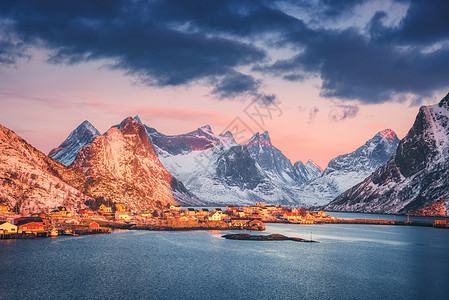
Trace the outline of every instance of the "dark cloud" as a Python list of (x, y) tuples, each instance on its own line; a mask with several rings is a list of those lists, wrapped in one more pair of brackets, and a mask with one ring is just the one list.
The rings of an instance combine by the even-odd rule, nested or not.
[[(258, 70), (262, 70), (278, 76), (282, 76), (286, 79), (295, 80), (295, 76), (285, 77), (295, 72), (299, 74), (314, 74), (322, 78), (321, 95), (325, 97), (353, 100), (358, 100), (362, 103), (379, 103), (404, 99), (401, 95), (410, 94), (415, 96), (414, 105), (420, 104), (422, 98), (431, 96), (435, 92), (449, 87), (446, 74), (449, 67), (449, 46), (445, 43), (439, 48), (431, 49), (432, 43), (423, 43), (425, 37), (417, 29), (415, 38), (409, 24), (420, 24), (426, 20), (423, 13), (416, 13), (416, 7), (423, 7), (432, 6), (432, 2), (417, 1), (411, 4), (406, 16), (398, 27), (390, 28), (383, 27), (383, 19), (387, 16), (387, 12), (377, 12), (371, 20), (368, 26), (369, 37), (359, 29), (351, 28), (343, 30), (316, 29), (312, 32), (290, 32), (284, 36), (284, 42), (300, 48), (299, 53), (290, 59), (280, 60), (269, 66), (257, 66)], [(449, 9), (439, 1), (436, 6), (443, 11), (433, 16), (428, 15), (427, 19), (433, 18), (437, 19), (430, 22), (439, 34), (429, 33), (429, 37), (433, 36), (432, 41), (437, 42), (447, 38), (444, 34), (449, 34), (449, 26), (444, 26), (448, 21), (443, 15), (449, 15)], [(435, 11), (434, 7), (423, 11)], [(303, 76), (299, 76), (297, 80), (303, 80)]]
[[(45, 47), (50, 50), (49, 62), (70, 64), (101, 59), (111, 62), (110, 67), (121, 70), (148, 85), (183, 85), (200, 81), (210, 83), (213, 88), (212, 93), (221, 98), (235, 99), (239, 95), (250, 95), (264, 102), (275, 101), (277, 96), (263, 93), (263, 84), (251, 75), (238, 72), (243, 68), (280, 77), (288, 81), (301, 81), (312, 76), (318, 76), (322, 79), (321, 96), (357, 100), (361, 103), (378, 103), (400, 99), (405, 94), (415, 94), (415, 104), (421, 99), (449, 86), (446, 79), (449, 66), (449, 49), (447, 44), (434, 44), (449, 40), (449, 2), (440, 0), (430, 1), (412, 0), (405, 16), (396, 27), (388, 27), (384, 24), (390, 12), (377, 12), (364, 28), (339, 29), (331, 21), (348, 15), (357, 6), (367, 1), (361, 0), (321, 1), (257, 0), (231, 0), (227, 1), (183, 0), (124, 1), (116, 0), (90, 1), (6, 1), (0, 1), (0, 24), (7, 23), (10, 35), (0, 34), (0, 64), (13, 64), (27, 46)], [(333, 29), (308, 24), (290, 14), (290, 8), (312, 12), (324, 27), (328, 23)], [(287, 49), (296, 53), (289, 59), (281, 59), (270, 65), (266, 65), (270, 58), (264, 47)]]
[(257, 93), (261, 83), (253, 78), (252, 76), (247, 75), (237, 72), (227, 74), (221, 81), (219, 81), (216, 85), (212, 93), (217, 95), (221, 98), (234, 98), (242, 94), (252, 94)]
[(253, 78), (252, 76), (240, 73), (241, 72), (231, 72), (222, 78), (215, 86), (215, 87), (211, 93), (217, 95), (221, 99), (233, 99), (237, 97), (248, 97), (260, 103), (265, 105), (269, 105), (278, 99), (274, 94), (265, 94), (259, 91), (261, 85), (261, 81)]
[(387, 29), (385, 33), (388, 39), (395, 39), (399, 42), (406, 44), (416, 45), (417, 44), (425, 45), (449, 39), (449, 1), (445, 0), (412, 0), (406, 15), (397, 28)]
[(328, 116), (329, 120), (336, 122), (342, 121), (346, 119), (350, 119), (356, 117), (359, 111), (359, 107), (355, 105), (340, 105), (335, 108), (331, 109)]

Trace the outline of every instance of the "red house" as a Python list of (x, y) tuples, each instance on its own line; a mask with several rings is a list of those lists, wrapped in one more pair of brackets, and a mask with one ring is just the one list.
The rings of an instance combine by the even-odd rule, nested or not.
[(92, 229), (99, 229), (100, 227), (100, 225), (96, 222), (92, 222), (89, 224), (89, 228)]
[(95, 214), (94, 213), (92, 210), (88, 209), (80, 209), (79, 211), (79, 215), (82, 217), (91, 217)]
[(18, 226), (19, 230), (18, 231), (19, 233), (23, 232), (28, 233), (32, 232), (33, 233), (42, 233), (46, 232), (45, 226), (43, 222), (30, 222)]

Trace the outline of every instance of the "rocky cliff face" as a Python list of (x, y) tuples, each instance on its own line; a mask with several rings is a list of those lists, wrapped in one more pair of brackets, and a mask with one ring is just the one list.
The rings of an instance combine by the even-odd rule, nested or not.
[(0, 126), (0, 201), (7, 204), (10, 209), (18, 210), (23, 214), (27, 214), (41, 212), (46, 212), (58, 206), (65, 206), (68, 210), (73, 212), (75, 209), (85, 207), (83, 202), (91, 198), (83, 193), (84, 187), (85, 177), (82, 173), (72, 168), (68, 168), (59, 162), (46, 156), (46, 155), (34, 148), (12, 131), (1, 125)]
[(306, 166), (300, 161), (292, 165), (291, 161), (278, 149), (272, 145), (268, 131), (261, 134), (257, 133), (245, 144), (250, 154), (256, 161), (259, 165), (273, 180), (283, 182), (283, 183), (295, 185), (305, 183), (321, 175), (321, 170), (314, 164), (310, 163)]
[(293, 166), (293, 171), (296, 177), (296, 181), (300, 184), (304, 184), (310, 182), (316, 178), (320, 177), (323, 171), (316, 163), (310, 160), (305, 164), (304, 164), (300, 161), (296, 162)]
[(164, 167), (155, 154), (147, 135), (145, 128), (135, 120), (127, 117), (118, 127), (113, 127), (104, 134), (97, 137), (87, 146), (80, 151), (72, 166), (81, 170), (87, 177), (86, 189), (93, 197), (103, 197), (115, 202), (123, 203), (130, 209), (137, 211), (146, 211), (150, 209), (157, 209), (170, 204), (201, 203), (196, 197), (185, 189), (182, 183), (176, 180)]
[(56, 148), (52, 149), (49, 153), (48, 156), (57, 160), (67, 166), (71, 164), (75, 159), (80, 150), (85, 146), (90, 144), (94, 138), (100, 134), (96, 128), (88, 121), (85, 121), (81, 124), (72, 132), (70, 134), (64, 142)]
[(406, 136), (400, 143), (395, 155), (387, 162), (361, 183), (351, 188), (332, 201), (326, 208), (330, 210), (376, 212), (383, 213), (410, 213), (430, 205), (441, 198), (448, 199), (449, 191), (449, 93), (439, 104), (421, 107), (412, 127)]
[(380, 166), (388, 161), (395, 152), (398, 146), (399, 140), (394, 132), (390, 128), (377, 133), (374, 137), (369, 140), (363, 145), (351, 153), (339, 156), (331, 160), (321, 176), (304, 185), (301, 194), (301, 198), (308, 202), (315, 201), (318, 205), (323, 205), (327, 204), (349, 188), (361, 182)]

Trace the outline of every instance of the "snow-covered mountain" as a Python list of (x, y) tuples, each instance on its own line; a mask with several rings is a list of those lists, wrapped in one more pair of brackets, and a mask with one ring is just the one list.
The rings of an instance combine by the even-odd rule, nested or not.
[[(206, 125), (194, 131), (185, 134), (170, 136), (164, 135), (153, 128), (145, 127), (159, 158), (167, 169), (178, 178), (183, 181), (187, 188), (204, 201), (213, 204), (232, 204), (236, 205), (253, 204), (261, 202), (280, 204), (298, 205), (299, 186), (296, 181), (297, 176), (289, 160), (277, 149), (272, 146), (267, 132), (261, 135), (257, 134), (244, 145), (237, 145), (230, 132), (220, 135), (213, 134), (210, 126)], [(314, 168), (309, 165), (310, 170), (307, 176), (314, 176)]]
[(68, 210), (73, 212), (75, 209), (85, 207), (83, 202), (92, 198), (82, 192), (85, 180), (85, 176), (80, 172), (72, 168), (68, 168), (59, 162), (53, 159), (48, 157), (43, 153), (33, 147), (12, 131), (1, 125), (0, 126), (0, 203), (6, 203), (10, 209), (14, 209), (23, 214), (46, 212), (57, 206), (65, 206)]
[(70, 134), (64, 142), (56, 148), (52, 149), (49, 153), (48, 156), (57, 160), (67, 166), (71, 164), (75, 159), (77, 155), (81, 150), (85, 146), (90, 144), (95, 137), (100, 135), (100, 132), (87, 120), (82, 123), (73, 131)]
[(98, 136), (87, 146), (82, 149), (71, 166), (80, 169), (87, 177), (87, 190), (93, 197), (103, 197), (118, 203), (122, 203), (134, 211), (146, 211), (150, 209), (159, 209), (169, 204), (175, 204), (202, 205), (201, 201), (192, 194), (175, 178), (166, 170), (155, 154), (149, 140), (144, 126), (131, 118), (127, 118), (119, 125), (113, 127), (102, 135)]
[(422, 208), (430, 207), (432, 203), (444, 198), (446, 208), (448, 207), (449, 187), (449, 94), (443, 98), (439, 104), (421, 107), (412, 127), (406, 136), (400, 143), (394, 156), (365, 180), (346, 191), (330, 203), (326, 208), (330, 210), (390, 213), (399, 213), (403, 214), (413, 212)]
[(374, 137), (367, 141), (365, 144), (349, 154), (341, 155), (331, 160), (321, 176), (307, 183), (302, 186), (301, 200), (310, 203), (315, 203), (318, 205), (323, 205), (327, 204), (340, 194), (356, 184), (361, 182), (380, 166), (389, 160), (396, 151), (399, 141), (395, 133), (390, 128), (377, 133)]
[(262, 134), (257, 133), (245, 144), (250, 154), (256, 161), (259, 165), (273, 180), (292, 185), (303, 184), (321, 175), (321, 171), (319, 167), (310, 161), (305, 165), (300, 161), (292, 165), (291, 161), (278, 149), (272, 145), (269, 133), (266, 131)]
[(296, 179), (299, 184), (302, 184), (307, 183), (311, 181), (316, 178), (320, 177), (323, 171), (320, 166), (319, 166), (313, 161), (308, 159), (308, 163), (304, 164), (300, 161), (296, 162), (293, 166), (293, 171), (297, 179)]

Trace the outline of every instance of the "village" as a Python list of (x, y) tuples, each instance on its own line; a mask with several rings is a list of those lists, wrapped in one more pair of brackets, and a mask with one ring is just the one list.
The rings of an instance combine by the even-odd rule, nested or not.
[(439, 228), (449, 228), (448, 219), (442, 220), (436, 220), (432, 223), (428, 222), (402, 221), (371, 219), (340, 219), (326, 214), (323, 210), (318, 211), (308, 210), (304, 208), (293, 208), (269, 205), (261, 203), (251, 206), (243, 206), (239, 207), (229, 206), (225, 208), (187, 208), (171, 205), (161, 212), (155, 210), (139, 214), (126, 209), (125, 205), (119, 204), (108, 205), (102, 204), (96, 209), (80, 209), (76, 211), (70, 211), (65, 207), (61, 206), (53, 209), (49, 212), (42, 212), (26, 216), (21, 215), (11, 211), (6, 205), (0, 203), (0, 239), (32, 238), (39, 237), (55, 237), (59, 235), (77, 235), (111, 233), (113, 229), (147, 230), (162, 231), (197, 230), (246, 230), (261, 231), (265, 230), (265, 223), (316, 224), (354, 224), (431, 226)]
[(265, 230), (265, 223), (281, 223), (312, 224), (329, 223), (337, 219), (321, 211), (317, 212), (309, 211), (303, 208), (292, 208), (268, 205), (260, 203), (252, 206), (217, 208), (187, 208), (171, 205), (161, 212), (155, 211), (140, 214), (127, 210), (123, 204), (106, 205), (102, 203), (96, 210), (90, 209), (82, 209), (72, 212), (61, 206), (50, 211), (33, 214), (29, 216), (23, 216), (10, 211), (7, 205), (0, 204), (0, 238), (4, 239), (19, 238), (49, 237), (61, 235), (73, 235), (111, 233), (113, 229), (162, 230), (252, 230), (258, 231)]

